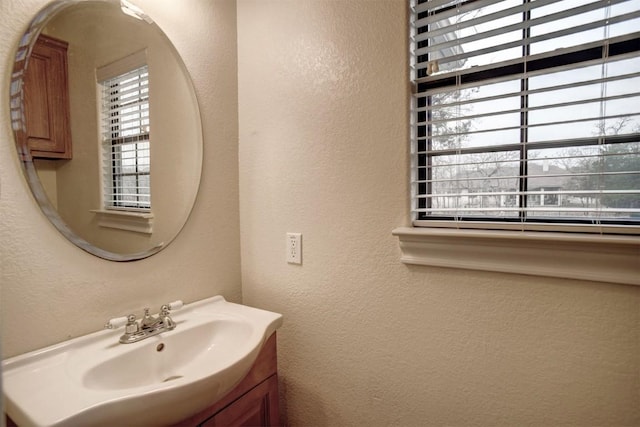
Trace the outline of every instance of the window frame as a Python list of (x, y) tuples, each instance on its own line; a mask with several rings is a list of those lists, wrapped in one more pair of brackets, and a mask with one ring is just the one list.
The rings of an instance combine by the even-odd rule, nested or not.
[[(100, 103), (99, 107), (102, 126), (100, 160), (103, 181), (102, 190), (102, 210), (111, 211), (125, 211), (143, 213), (151, 213), (151, 182), (150, 145), (151, 135), (149, 123), (150, 104), (149, 99), (149, 75), (145, 50), (135, 53), (97, 70), (96, 74)], [(145, 85), (146, 92), (135, 103), (135, 107), (146, 111), (146, 130), (141, 122), (138, 133), (127, 135), (122, 135), (122, 131), (119, 112), (112, 112), (120, 109), (122, 105), (113, 105), (113, 100), (104, 98), (118, 95), (113, 99), (119, 99), (119, 92), (105, 86), (109, 81), (118, 80), (128, 74), (133, 75)], [(130, 160), (135, 163), (134, 171), (123, 171), (121, 166), (125, 144), (130, 146)], [(135, 195), (123, 192), (124, 180), (128, 177), (134, 177), (136, 191)], [(148, 191), (139, 194), (140, 182), (141, 177), (146, 177)], [(143, 158), (147, 158), (145, 168), (138, 163)], [(127, 200), (127, 197), (137, 197), (136, 201)], [(138, 118), (143, 119), (144, 114), (140, 113)]]
[[(430, 76), (426, 79), (426, 69), (416, 70), (416, 62), (429, 63), (425, 53), (419, 59), (412, 55), (412, 76), (414, 95), (412, 99), (411, 126), (412, 146), (411, 151), (412, 165), (411, 170), (412, 224), (417, 227), (442, 227), (465, 228), (506, 229), (538, 230), (589, 233), (640, 234), (640, 222), (633, 220), (587, 219), (536, 217), (528, 217), (527, 207), (528, 152), (545, 147), (545, 143), (528, 143), (527, 138), (527, 111), (520, 113), (520, 141), (512, 146), (500, 146), (498, 151), (519, 151), (519, 170), (517, 208), (520, 214), (511, 218), (483, 216), (434, 215), (423, 211), (430, 208), (434, 194), (431, 190), (432, 158), (463, 152), (474, 152), (473, 148), (454, 148), (448, 150), (431, 151), (431, 125), (417, 125), (429, 121), (428, 117), (419, 118), (418, 108), (428, 106), (432, 95), (426, 95), (417, 100), (416, 94), (422, 94), (430, 90), (446, 87), (454, 89), (459, 86), (513, 76), (524, 75), (521, 79), (521, 90), (527, 90), (528, 78), (524, 71), (524, 63), (511, 61), (498, 67), (491, 65), (462, 70), (453, 76), (447, 74)], [(574, 63), (589, 65), (594, 61), (602, 60), (604, 47), (601, 42), (594, 42), (572, 48), (561, 49), (546, 54), (536, 55), (526, 63), (528, 73)], [(562, 147), (604, 145), (638, 141), (639, 133), (629, 135), (595, 136), (565, 143)], [(618, 57), (639, 51), (640, 37), (618, 37), (614, 43), (607, 44), (608, 57)], [(470, 6), (477, 0), (469, 0), (440, 8), (433, 15), (448, 12), (451, 8)], [(529, 44), (523, 43), (521, 59), (529, 54)], [(527, 94), (521, 94), (521, 108), (527, 108)], [(523, 41), (531, 35), (526, 26), (522, 31)], [(411, 41), (416, 37), (416, 29), (411, 25)], [(427, 147), (418, 147), (420, 139), (426, 140)], [(530, 10), (523, 13), (523, 20), (530, 19)], [(418, 1), (411, 1), (411, 15)], [(424, 104), (416, 104), (424, 99)], [(428, 109), (424, 114), (431, 114)]]
[[(410, 218), (410, 223), (392, 230), (392, 235), (398, 238), (402, 263), (415, 266), (445, 267), (466, 270), (508, 273), (629, 285), (640, 285), (640, 227), (619, 225), (550, 223), (494, 222), (481, 220), (469, 221), (436, 220), (422, 221), (414, 217), (415, 190), (416, 116), (412, 111), (410, 115), (411, 153), (411, 196), (406, 218)], [(417, 0), (409, 0), (411, 14)], [(415, 57), (411, 56), (411, 69), (415, 70)], [(415, 37), (414, 28), (410, 24), (410, 38)], [(481, 73), (486, 71), (479, 69), (474, 71)], [(414, 82), (414, 94), (417, 88)]]

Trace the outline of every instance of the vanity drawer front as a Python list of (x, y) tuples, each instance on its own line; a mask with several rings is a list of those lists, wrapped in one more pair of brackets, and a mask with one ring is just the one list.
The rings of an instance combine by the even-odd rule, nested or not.
[(253, 426), (277, 426), (279, 422), (278, 405), (278, 384), (277, 375), (273, 375), (263, 382), (258, 385), (248, 392), (201, 424), (202, 427), (224, 427), (232, 426), (236, 427)]

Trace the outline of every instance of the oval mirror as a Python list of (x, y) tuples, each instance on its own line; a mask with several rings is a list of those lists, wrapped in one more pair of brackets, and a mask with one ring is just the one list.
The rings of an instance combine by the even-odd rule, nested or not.
[(189, 76), (179, 54), (159, 27), (142, 11), (128, 1), (72, 1), (52, 2), (36, 16), (22, 38), (17, 50), (11, 84), (11, 118), (18, 152), (26, 179), (38, 205), (56, 228), (73, 243), (91, 254), (113, 261), (129, 261), (145, 258), (165, 248), (179, 233), (189, 216), (197, 194), (202, 166), (202, 130), (196, 96)]

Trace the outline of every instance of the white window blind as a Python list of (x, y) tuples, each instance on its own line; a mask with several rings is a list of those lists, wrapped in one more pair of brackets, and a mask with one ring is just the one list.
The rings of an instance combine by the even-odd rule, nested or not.
[(640, 0), (589, 1), (585, 0), (418, 0), (412, 3), (412, 76), (415, 88), (412, 109), (412, 175), (413, 219), (416, 226), (442, 225), (460, 227), (481, 223), (490, 228), (513, 228), (514, 222), (521, 228), (540, 229), (541, 224), (576, 225), (604, 232), (635, 232), (640, 224)]
[(149, 211), (151, 207), (150, 176), (150, 139), (149, 116), (149, 82), (148, 69), (146, 65), (100, 82), (102, 94), (102, 128), (104, 205), (105, 209), (117, 209)]

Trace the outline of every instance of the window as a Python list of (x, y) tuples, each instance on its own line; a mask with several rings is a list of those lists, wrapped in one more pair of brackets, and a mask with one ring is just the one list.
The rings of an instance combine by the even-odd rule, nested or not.
[(414, 226), (539, 229), (612, 233), (640, 233), (640, 0), (589, 1), (585, 0), (417, 0), (412, 6), (412, 76), (415, 88), (412, 106), (412, 209)]
[(105, 209), (114, 209), (144, 211), (149, 211), (151, 207), (150, 192), (150, 138), (149, 115), (149, 78), (148, 69), (145, 65), (124, 73), (99, 81), (102, 95), (102, 148), (104, 184), (103, 197)]

